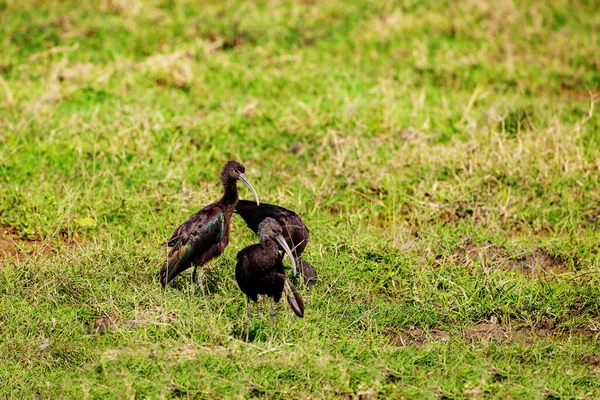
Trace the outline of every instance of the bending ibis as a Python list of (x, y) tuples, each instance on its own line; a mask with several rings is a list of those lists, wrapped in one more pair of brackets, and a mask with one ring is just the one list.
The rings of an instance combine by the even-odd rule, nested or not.
[(291, 250), (282, 235), (283, 231), (279, 223), (272, 218), (267, 218), (258, 225), (258, 235), (261, 243), (251, 245), (241, 250), (237, 255), (236, 274), (236, 280), (241, 290), (247, 297), (247, 312), (248, 324), (246, 332), (246, 341), (248, 341), (249, 329), (251, 321), (251, 301), (258, 302), (258, 295), (265, 295), (273, 299), (270, 310), (271, 338), (273, 334), (274, 316), (274, 304), (280, 300), (284, 291), (291, 308), (298, 317), (303, 317), (304, 309), (303, 300), (295, 286), (285, 275), (283, 264), (283, 255), (279, 253), (278, 246), (282, 247), (295, 268), (295, 261)]
[(219, 201), (208, 205), (191, 216), (173, 232), (170, 238), (165, 244), (171, 248), (167, 261), (160, 271), (160, 283), (165, 286), (178, 275), (193, 265), (194, 269), (191, 279), (196, 280), (196, 268), (200, 266), (200, 275), (199, 284), (202, 288), (202, 279), (203, 265), (212, 259), (222, 254), (229, 241), (230, 223), (233, 212), (238, 200), (237, 180), (242, 181), (253, 192), (257, 206), (259, 202), (257, 193), (244, 175), (245, 167), (237, 161), (228, 161), (223, 168), (220, 178), (224, 188), (224, 194)]
[[(267, 218), (272, 218), (276, 220), (282, 228), (284, 237), (287, 244), (291, 249), (303, 276), (305, 283), (309, 289), (314, 285), (317, 279), (317, 273), (314, 267), (304, 260), (300, 258), (309, 241), (309, 233), (308, 229), (301, 219), (295, 212), (279, 206), (264, 203), (259, 205), (247, 200), (239, 200), (235, 208), (235, 212), (241, 216), (251, 230), (257, 233), (259, 224)], [(281, 246), (278, 250), (284, 250)], [(296, 269), (294, 269), (294, 276), (296, 273)]]

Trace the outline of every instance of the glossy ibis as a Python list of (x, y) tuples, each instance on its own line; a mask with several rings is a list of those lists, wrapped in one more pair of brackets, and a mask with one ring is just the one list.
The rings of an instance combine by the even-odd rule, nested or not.
[(208, 205), (190, 217), (174, 231), (170, 238), (165, 244), (171, 248), (167, 261), (160, 271), (161, 284), (165, 286), (179, 274), (193, 265), (194, 269), (191, 280), (196, 281), (196, 268), (200, 266), (200, 275), (199, 284), (202, 288), (202, 279), (203, 265), (210, 260), (222, 254), (229, 241), (230, 222), (235, 207), (238, 201), (237, 180), (241, 180), (254, 193), (256, 204), (260, 204), (257, 193), (244, 175), (245, 167), (237, 161), (229, 161), (222, 169), (220, 179), (224, 188), (224, 194), (219, 201)]
[(278, 252), (278, 244), (286, 252), (295, 268), (295, 261), (293, 255), (282, 234), (282, 228), (278, 222), (272, 218), (267, 218), (258, 225), (258, 235), (261, 243), (251, 245), (241, 250), (237, 255), (236, 274), (236, 280), (241, 290), (247, 297), (247, 312), (248, 324), (246, 332), (246, 341), (248, 341), (249, 329), (251, 321), (251, 301), (258, 302), (258, 295), (265, 295), (273, 299), (270, 310), (271, 338), (273, 333), (274, 317), (274, 303), (278, 302), (284, 292), (292, 309), (297, 316), (303, 317), (304, 309), (303, 300), (293, 283), (286, 277), (283, 265), (283, 255)]
[[(317, 279), (317, 272), (313, 266), (301, 258), (300, 258), (309, 240), (309, 233), (308, 229), (301, 219), (295, 212), (279, 206), (264, 203), (259, 205), (247, 200), (239, 200), (234, 211), (242, 217), (250, 229), (257, 233), (259, 224), (267, 218), (272, 218), (276, 220), (283, 229), (283, 236), (286, 242), (292, 251), (303, 276), (305, 284), (310, 288), (313, 286)], [(279, 250), (284, 250), (280, 245)], [(297, 271), (294, 268), (294, 276)]]

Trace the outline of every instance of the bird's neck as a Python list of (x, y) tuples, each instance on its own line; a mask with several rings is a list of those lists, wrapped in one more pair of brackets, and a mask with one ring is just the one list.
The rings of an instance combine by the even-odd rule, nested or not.
[(236, 180), (232, 179), (223, 182), (224, 189), (224, 193), (221, 202), (224, 204), (231, 205), (235, 206), (239, 199)]
[(264, 249), (277, 251), (277, 243), (271, 239), (270, 238), (268, 239), (261, 240), (261, 244)]

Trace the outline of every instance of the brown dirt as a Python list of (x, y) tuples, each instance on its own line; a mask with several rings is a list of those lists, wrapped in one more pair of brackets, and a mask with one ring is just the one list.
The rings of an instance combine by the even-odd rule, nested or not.
[(41, 239), (36, 235), (23, 235), (19, 234), (17, 229), (9, 225), (0, 225), (0, 262), (7, 260), (11, 260), (22, 261), (28, 258), (39, 256), (50, 256), (56, 249), (57, 242), (62, 246), (74, 248), (80, 246), (79, 236), (71, 237), (64, 231), (59, 232), (58, 239), (51, 241), (46, 241)]
[(83, 323), (84, 327), (84, 331), (88, 334), (103, 334), (107, 332), (115, 327), (115, 321), (110, 317), (106, 315), (98, 318), (94, 321), (93, 326), (90, 323), (86, 321)]
[(587, 364), (593, 366), (600, 366), (600, 356), (594, 355), (590, 355), (583, 357), (583, 361)]
[(555, 274), (567, 272), (567, 269), (565, 263), (561, 258), (553, 256), (545, 250), (538, 250), (533, 251), (533, 254), (522, 256), (520, 258), (512, 260), (508, 264), (509, 269), (514, 269), (516, 268), (521, 272), (525, 274), (534, 275), (541, 273), (555, 273)]
[(495, 324), (484, 322), (476, 325), (467, 329), (463, 332), (463, 340), (467, 343), (475, 343), (485, 341), (498, 343), (531, 342), (537, 338), (555, 335), (554, 331), (552, 329), (540, 328), (532, 330), (530, 329), (519, 328), (515, 329), (509, 325)]
[(192, 399), (194, 398), (193, 394), (190, 393), (184, 390), (177, 388), (173, 389), (172, 388), (171, 394), (173, 398), (179, 398)]
[(411, 345), (416, 345), (417, 347), (421, 347), (427, 343), (432, 342), (436, 342), (440, 341), (443, 342), (447, 341), (450, 335), (446, 332), (437, 329), (433, 329), (427, 332), (423, 330), (419, 329), (410, 329), (399, 334), (397, 338), (396, 344), (401, 347), (407, 347)]
[(51, 245), (40, 240), (29, 238), (25, 238), (17, 234), (15, 229), (13, 227), (5, 225), (0, 225), (0, 260), (15, 259), (22, 262), (25, 258), (40, 255), (47, 255), (52, 253), (53, 249)]
[(475, 243), (470, 238), (466, 238), (463, 242), (452, 254), (443, 256), (438, 260), (449, 261), (455, 265), (472, 266), (477, 263), (485, 268), (499, 268), (507, 270), (516, 270), (526, 275), (534, 276), (553, 275), (567, 272), (568, 268), (565, 261), (561, 258), (550, 254), (547, 250), (541, 249), (532, 250), (525, 254), (519, 256), (511, 255), (507, 249), (500, 245), (491, 242), (481, 243)]
[(465, 202), (459, 202), (455, 204), (442, 204), (435, 218), (441, 222), (445, 226), (452, 225), (461, 220), (469, 219), (473, 219), (473, 222), (476, 223), (486, 219), (486, 210), (475, 204), (469, 204)]
[(364, 390), (358, 392), (354, 394), (350, 392), (346, 392), (338, 393), (338, 398), (342, 400), (369, 400), (377, 398), (377, 394), (375, 391), (371, 390)]
[[(462, 330), (461, 335), (463, 342), (467, 344), (476, 344), (482, 342), (504, 343), (509, 344), (517, 342), (521, 342), (530, 343), (541, 338), (550, 337), (564, 337), (566, 333), (556, 330), (553, 326), (549, 327), (542, 322), (539, 326), (533, 329), (529, 328), (516, 328), (506, 324), (500, 324), (488, 322), (482, 322)], [(451, 333), (438, 329), (434, 329), (427, 331), (419, 329), (410, 329), (396, 334), (394, 341), (397, 346), (402, 347), (408, 347), (413, 345), (419, 348), (428, 343), (439, 342), (447, 342), (451, 336)], [(598, 332), (585, 328), (581, 328), (574, 333), (583, 336), (591, 336), (597, 334)], [(588, 356), (583, 360), (589, 364), (600, 363), (600, 357), (594, 356)]]
[(253, 384), (249, 384), (248, 386), (249, 394), (251, 398), (261, 398), (266, 400), (270, 400), (271, 399), (270, 395), (258, 387)]

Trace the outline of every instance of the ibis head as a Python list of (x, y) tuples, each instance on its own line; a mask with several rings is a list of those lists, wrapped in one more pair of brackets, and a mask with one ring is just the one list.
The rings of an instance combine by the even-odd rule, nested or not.
[(257, 193), (244, 174), (246, 168), (242, 164), (237, 161), (232, 160), (226, 163), (222, 170), (221, 175), (221, 181), (226, 188), (230, 183), (239, 180), (243, 182), (252, 192), (255, 198), (257, 205), (260, 205)]
[(293, 267), (293, 272), (295, 276), (297, 272), (296, 260), (291, 250), (285, 240), (283, 236), (283, 231), (281, 226), (275, 219), (271, 218), (266, 218), (259, 224), (258, 229), (258, 235), (260, 240), (262, 244), (266, 244), (272, 242), (277, 243), (286, 253), (290, 259)]

